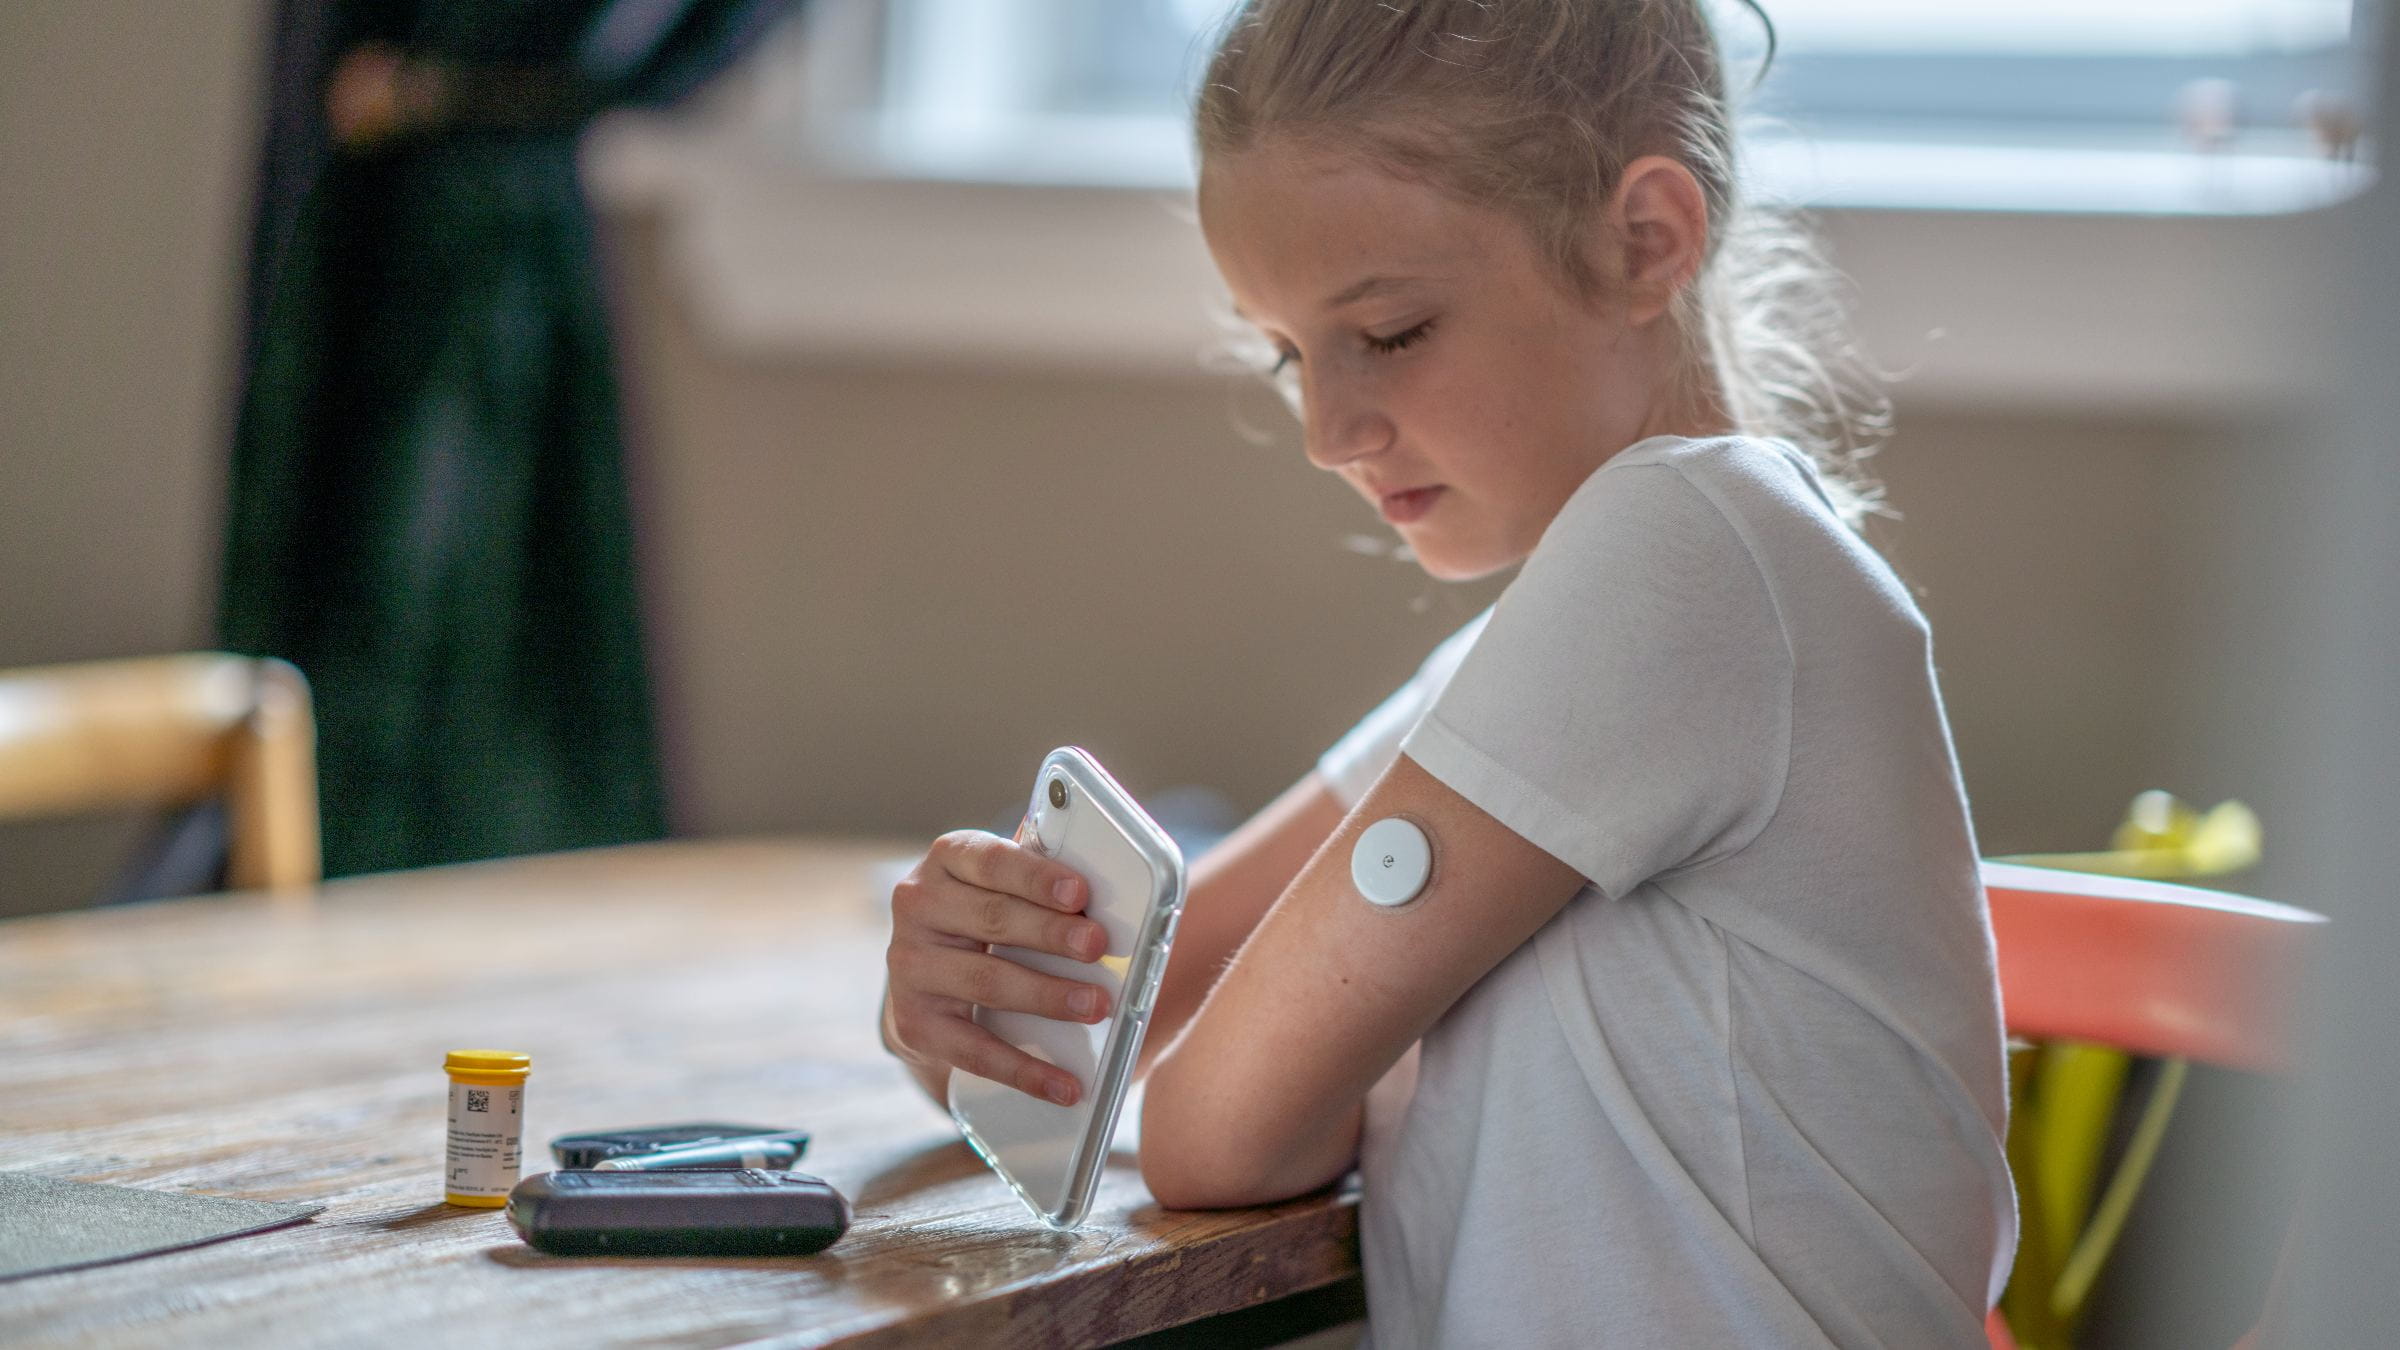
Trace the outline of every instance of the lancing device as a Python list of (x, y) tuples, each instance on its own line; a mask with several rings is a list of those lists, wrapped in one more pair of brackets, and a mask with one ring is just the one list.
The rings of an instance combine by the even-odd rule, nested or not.
[(705, 1169), (746, 1169), (787, 1170), (797, 1162), (808, 1138), (806, 1130), (716, 1140), (597, 1161), (590, 1171), (648, 1171)]

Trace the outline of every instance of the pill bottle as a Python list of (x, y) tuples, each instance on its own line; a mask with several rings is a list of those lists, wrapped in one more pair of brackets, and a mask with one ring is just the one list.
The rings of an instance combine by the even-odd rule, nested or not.
[(449, 1051), (444, 1066), (450, 1081), (447, 1144), (444, 1178), (447, 1203), (489, 1209), (503, 1206), (520, 1173), (524, 1084), (529, 1072), (529, 1055), (483, 1048)]

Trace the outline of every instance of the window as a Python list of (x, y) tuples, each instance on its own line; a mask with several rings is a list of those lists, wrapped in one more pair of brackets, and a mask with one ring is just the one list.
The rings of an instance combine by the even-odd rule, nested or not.
[[(2339, 155), (2346, 110), (2358, 106), (2349, 0), (1766, 0), (1778, 30), (1778, 57), (1750, 109), (1763, 118), (1752, 138), (1751, 180), (1768, 195), (1822, 205), (2237, 214), (2302, 209), (2355, 191), (2362, 171)], [(1170, 187), (1190, 181), (1185, 109), (1225, 0), (883, 0), (879, 70), (864, 101), (834, 127), (840, 151), (859, 170), (893, 176), (1028, 183)], [(1731, 79), (1738, 88), (1763, 52), (1762, 31), (1746, 9), (1719, 4)]]

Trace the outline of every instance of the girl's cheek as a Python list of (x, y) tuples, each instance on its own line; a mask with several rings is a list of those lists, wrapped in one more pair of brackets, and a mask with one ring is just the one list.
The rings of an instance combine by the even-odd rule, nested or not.
[(1442, 371), (1437, 375), (1431, 371), (1410, 392), (1404, 404), (1422, 430), (1433, 432), (1442, 446), (1475, 454), (1479, 459), (1494, 453), (1503, 454), (1518, 419), (1505, 390), (1476, 372)]

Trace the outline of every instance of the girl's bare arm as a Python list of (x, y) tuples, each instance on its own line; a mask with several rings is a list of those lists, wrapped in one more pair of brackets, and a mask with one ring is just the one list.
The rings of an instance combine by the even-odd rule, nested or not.
[[(1141, 1166), (1152, 1194), (1168, 1208), (1216, 1208), (1273, 1202), (1325, 1185), (1354, 1165), (1372, 1091), (1459, 997), (1558, 913), (1584, 885), (1573, 868), (1512, 831), (1402, 753), (1256, 925), (1198, 1010), (1163, 1046), (1149, 1076), (1142, 1126)], [(1361, 901), (1350, 879), (1348, 850), (1370, 822), (1396, 816), (1414, 822), (1435, 844), (1432, 877), (1416, 900), (1389, 910)]]
[(1139, 1078), (1196, 1012), (1221, 973), (1267, 911), (1344, 819), (1344, 810), (1327, 785), (1312, 770), (1195, 862), (1183, 916), (1178, 926), (1169, 965), (1158, 992), (1137, 1067)]

